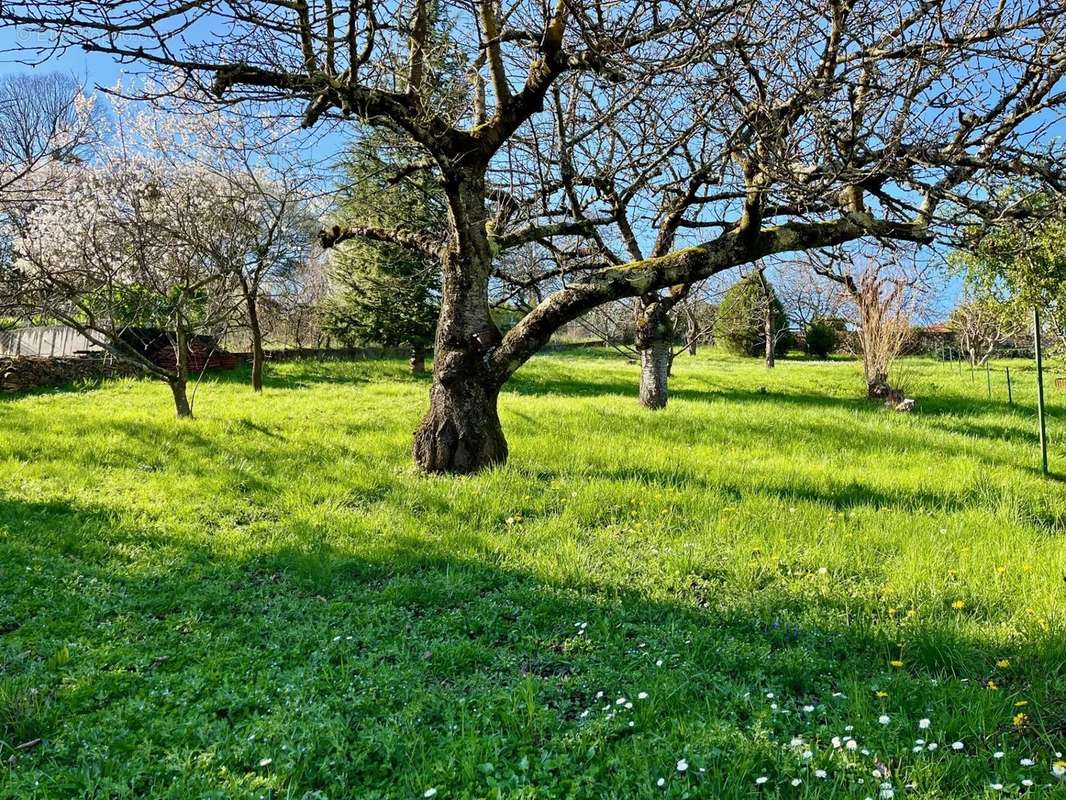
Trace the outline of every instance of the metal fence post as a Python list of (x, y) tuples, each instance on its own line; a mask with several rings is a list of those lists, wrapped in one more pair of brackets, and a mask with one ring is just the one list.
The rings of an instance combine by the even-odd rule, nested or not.
[(1034, 307), (1033, 311), (1034, 327), (1034, 344), (1037, 373), (1037, 399), (1039, 434), (1041, 453), (1041, 473), (1046, 476), (1049, 474), (1048, 465), (1046, 425), (1044, 399), (1042, 350), (1040, 316), (1039, 309)]

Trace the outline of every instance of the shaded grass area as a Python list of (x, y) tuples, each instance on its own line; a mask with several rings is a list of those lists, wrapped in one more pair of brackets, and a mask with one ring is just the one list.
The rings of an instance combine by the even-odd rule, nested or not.
[[(636, 367), (598, 353), (538, 357), (518, 374), (500, 401), (513, 458), (507, 467), (469, 478), (421, 478), (409, 466), (410, 435), (425, 407), (427, 382), (406, 377), (401, 362), (305, 362), (273, 366), (263, 397), (252, 396), (239, 372), (202, 385), (194, 423), (172, 421), (165, 386), (133, 380), (0, 402), (0, 761), (0, 797), (419, 797), (432, 788), (438, 797), (878, 797), (888, 783), (896, 797), (958, 797), (1063, 791), (1051, 772), (1066, 739), (1066, 489), (1035, 474), (1033, 410), (1021, 376), (1013, 409), (944, 364), (906, 362), (910, 391), (922, 401), (917, 415), (888, 414), (858, 398), (860, 374), (851, 362), (784, 362), (773, 373), (752, 362), (712, 355), (678, 361), (669, 408), (653, 415), (636, 407)], [(1064, 420), (1062, 397), (1051, 393), (1053, 429)], [(1053, 436), (1052, 462), (1062, 465), (1066, 450)]]

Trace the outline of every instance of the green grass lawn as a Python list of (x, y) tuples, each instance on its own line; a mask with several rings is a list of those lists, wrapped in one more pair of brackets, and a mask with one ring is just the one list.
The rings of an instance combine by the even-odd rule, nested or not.
[[(1016, 405), (1008, 408), (1000, 375), (990, 403), (983, 377), (927, 361), (907, 361), (902, 374), (920, 409), (909, 415), (887, 412), (859, 398), (862, 374), (855, 363), (782, 361), (776, 369), (715, 355), (677, 360), (669, 408), (654, 414), (636, 406), (636, 367), (612, 355), (538, 357), (520, 372), (500, 400), (512, 457), (507, 467), (466, 478), (421, 477), (410, 467), (410, 436), (427, 402), (427, 381), (407, 377), (400, 362), (302, 363), (272, 367), (264, 395), (253, 396), (242, 372), (209, 379), (197, 392), (197, 421), (177, 422), (164, 384), (135, 381), (0, 400), (0, 798), (343, 798), (730, 798), (935, 798), (1066, 794), (1052, 773), (1066, 743), (1066, 483), (1038, 475), (1032, 376), (1014, 365)], [(1066, 473), (1066, 392), (1050, 388), (1053, 468)]]

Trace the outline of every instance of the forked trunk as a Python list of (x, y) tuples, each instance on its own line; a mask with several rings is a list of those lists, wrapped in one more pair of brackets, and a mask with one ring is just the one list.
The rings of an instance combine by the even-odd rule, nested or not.
[(419, 376), (425, 374), (425, 349), (419, 345), (415, 345), (411, 347), (409, 361), (410, 371), (413, 376)]
[(668, 381), (670, 361), (670, 346), (668, 342), (660, 339), (652, 342), (650, 346), (641, 350), (640, 404), (645, 408), (653, 410), (664, 408), (667, 404), (668, 394)]
[(414, 436), (413, 459), (422, 470), (432, 473), (469, 473), (507, 461), (508, 449), (496, 408), (500, 382), (485, 360), (502, 338), (489, 313), (488, 284), (493, 254), (486, 235), (483, 172), (467, 170), (446, 175), (445, 188), (448, 195), (452, 240), (442, 260), (441, 307), (435, 342), (429, 409)]

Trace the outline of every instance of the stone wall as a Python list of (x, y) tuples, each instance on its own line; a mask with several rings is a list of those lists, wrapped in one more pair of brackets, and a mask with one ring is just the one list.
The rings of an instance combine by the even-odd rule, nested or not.
[(0, 392), (16, 392), (39, 388), (59, 386), (80, 381), (92, 381), (106, 378), (142, 374), (130, 365), (109, 359), (86, 357), (45, 358), (41, 357), (0, 357)]

